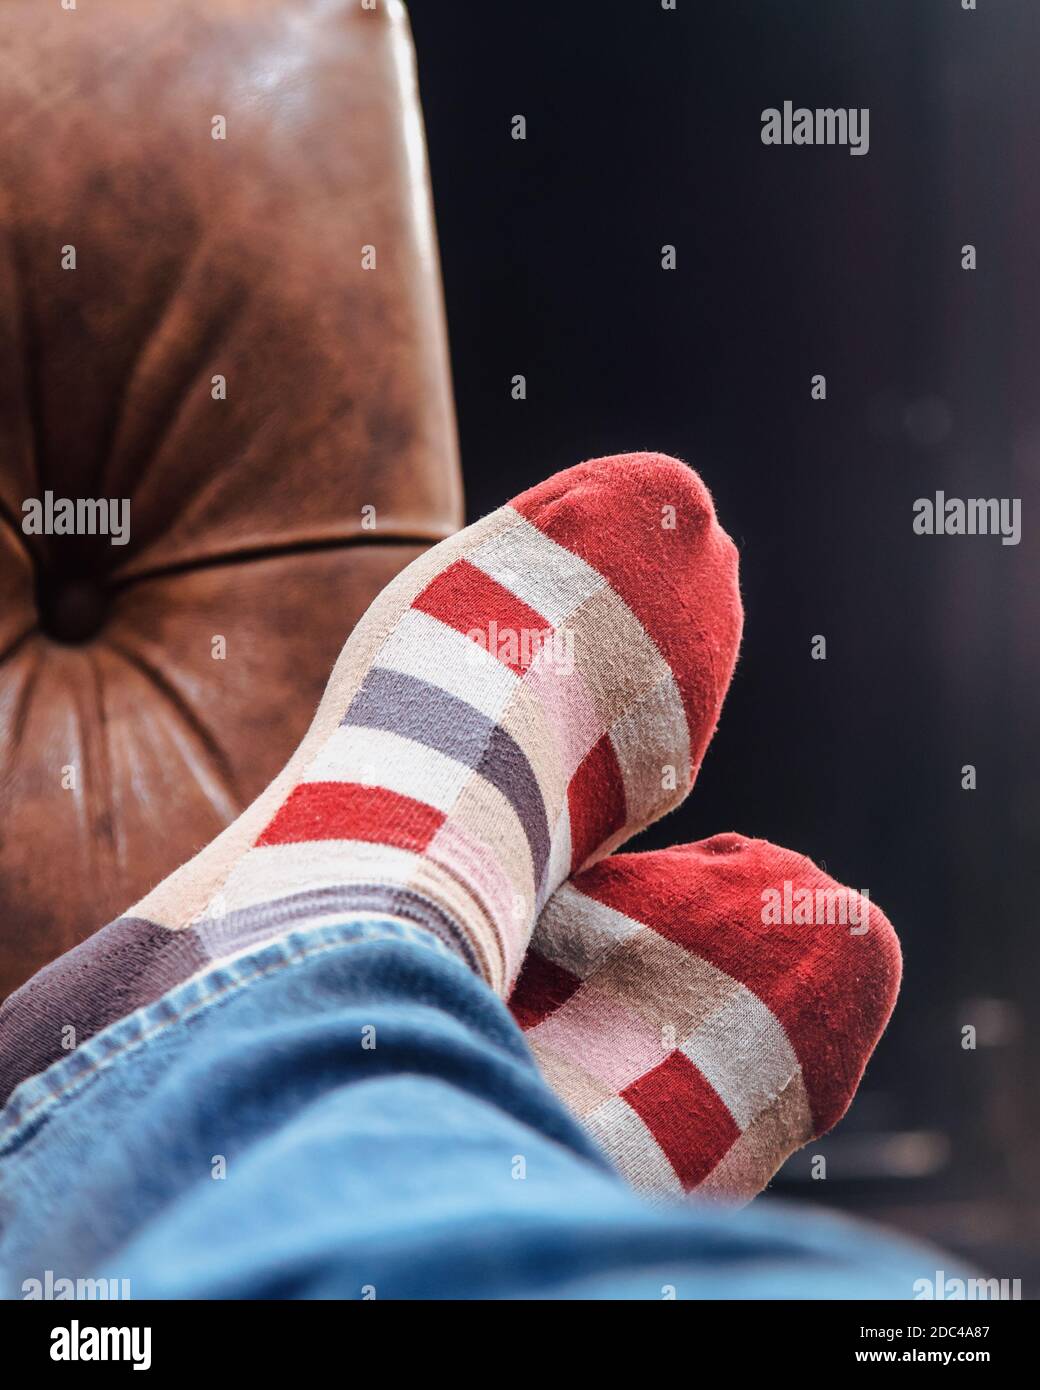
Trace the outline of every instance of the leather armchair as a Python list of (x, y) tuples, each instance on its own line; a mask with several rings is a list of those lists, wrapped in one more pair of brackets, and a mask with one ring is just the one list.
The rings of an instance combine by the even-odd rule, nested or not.
[[(304, 732), (341, 644), (375, 593), (422, 549), (461, 525), (461, 496), (440, 284), (408, 22), (398, 1), (322, 0), (91, 0), (72, 10), (34, 0), (5, 0), (0, 33), (0, 906), (0, 996), (118, 913), (215, 835), (275, 774)], [(63, 500), (79, 506), (79, 531), (62, 535)], [(123, 499), (129, 507), (126, 542), (113, 533)]]

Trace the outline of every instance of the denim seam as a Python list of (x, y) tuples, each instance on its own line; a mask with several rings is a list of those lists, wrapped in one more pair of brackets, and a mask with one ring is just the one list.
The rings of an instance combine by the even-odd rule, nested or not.
[[(50, 1109), (72, 1098), (107, 1067), (174, 1026), (224, 1002), (230, 994), (289, 967), (302, 964), (329, 951), (346, 948), (361, 941), (391, 940), (418, 943), (456, 962), (460, 958), (431, 933), (408, 923), (369, 921), (322, 926), (289, 934), (207, 967), (148, 1004), (127, 1015), (89, 1039), (69, 1057), (60, 1059), (44, 1070), (20, 1083), (0, 1112), (0, 1157), (6, 1155), (18, 1142), (26, 1127)], [(264, 963), (257, 958), (274, 953), (276, 958)], [(120, 1040), (119, 1033), (132, 1034)]]

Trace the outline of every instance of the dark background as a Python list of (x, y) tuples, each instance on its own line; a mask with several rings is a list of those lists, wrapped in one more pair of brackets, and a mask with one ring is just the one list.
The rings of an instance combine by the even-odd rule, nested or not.
[[(674, 13), (655, 0), (417, 0), (411, 5), (438, 217), (469, 514), (476, 517), (559, 468), (599, 454), (651, 448), (680, 455), (701, 471), (741, 552), (746, 624), (743, 652), (719, 731), (690, 801), (637, 843), (648, 848), (734, 829), (806, 851), (839, 879), (870, 891), (900, 931), (906, 962), (902, 999), (848, 1120), (785, 1167), (776, 1189), (867, 1213), (929, 1236), (1036, 1292), (1040, 1261), (1037, 984), (1040, 805), (1036, 756), (1040, 275), (1037, 270), (1040, 8), (1029, 0), (980, 0), (973, 14), (955, 0), (680, 0)], [(788, 99), (801, 106), (870, 107), (870, 152), (761, 145), (761, 111)], [(912, 533), (912, 502), (941, 488), (950, 496), (1022, 498), (1022, 544), (1004, 547), (997, 537), (927, 537)], [(827, 1181), (810, 1180), (808, 1156), (827, 1154)], [(812, 374), (827, 375), (828, 400), (810, 400)], [(660, 269), (662, 244), (677, 246), (678, 270)], [(961, 269), (961, 246), (978, 246), (978, 270)], [(827, 637), (827, 661), (809, 658), (813, 635)], [(978, 790), (961, 789), (961, 767), (977, 766)], [(511, 399), (513, 374), (527, 376), (527, 401)], [(527, 117), (527, 141), (510, 138), (513, 115)], [(977, 1050), (961, 1048), (963, 1026), (977, 1028)]]

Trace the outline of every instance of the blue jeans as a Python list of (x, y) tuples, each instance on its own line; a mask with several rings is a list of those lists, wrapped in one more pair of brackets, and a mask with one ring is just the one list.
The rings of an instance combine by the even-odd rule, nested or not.
[(766, 1200), (740, 1212), (647, 1204), (628, 1189), (542, 1081), (510, 1013), (485, 986), (429, 934), (388, 921), (367, 920), (300, 931), (203, 973), (100, 1033), (18, 1089), (0, 1114), (0, 1278), (5, 1296), (23, 1298), (26, 1280), (88, 1277), (128, 1280), (131, 1297), (626, 1298), (912, 1297), (914, 1280), (933, 1275), (937, 1256), (852, 1223)]

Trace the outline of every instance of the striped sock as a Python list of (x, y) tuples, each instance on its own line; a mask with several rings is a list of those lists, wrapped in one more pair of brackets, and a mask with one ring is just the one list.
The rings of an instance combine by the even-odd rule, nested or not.
[(845, 1113), (894, 1005), (902, 967), (898, 942), (889, 921), (866, 897), (838, 885), (806, 858), (763, 841), (729, 834), (666, 851), (614, 855), (562, 886), (543, 910), (511, 1006), (548, 1081), (636, 1188), (658, 1197), (690, 1193), (729, 1201), (746, 1201), (764, 1188), (790, 1153), (830, 1129)]
[(503, 997), (513, 986), (540, 907), (571, 872), (600, 858), (685, 797), (715, 726), (736, 657), (742, 620), (735, 548), (717, 522), (707, 489), (686, 465), (659, 455), (631, 455), (587, 462), (553, 477), (421, 556), (384, 589), (347, 641), (305, 741), (277, 780), (220, 837), (123, 917), (37, 975), (0, 1012), (0, 1095), (11, 1056), (49, 1060), (59, 1045), (59, 1019), (85, 1037), (207, 964), (301, 926), (376, 913), (425, 927), (456, 951)]

